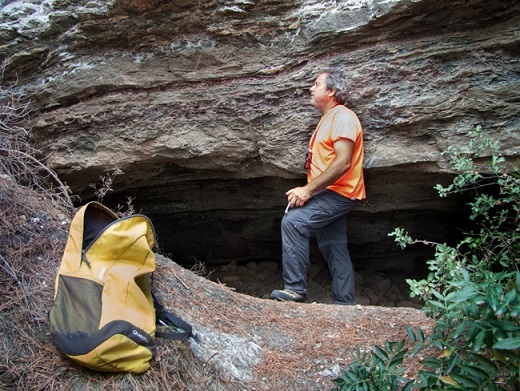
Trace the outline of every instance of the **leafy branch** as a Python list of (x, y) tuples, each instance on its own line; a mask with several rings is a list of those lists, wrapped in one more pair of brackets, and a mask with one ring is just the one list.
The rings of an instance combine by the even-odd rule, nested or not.
[[(336, 390), (406, 390), (410, 389), (441, 390), (518, 390), (520, 382), (520, 223), (520, 162), (515, 170), (508, 169), (507, 163), (499, 151), (498, 143), (490, 141), (478, 127), (469, 133), (471, 137), (468, 148), (449, 147), (445, 154), (457, 174), (450, 186), (435, 185), (441, 198), (453, 193), (470, 191), (474, 198), (469, 204), (471, 212), (469, 218), (475, 222), (476, 230), (467, 233), (460, 243), (454, 247), (439, 243), (414, 239), (400, 227), (390, 233), (401, 248), (418, 243), (435, 247), (435, 257), (427, 262), (429, 273), (426, 279), (418, 280), (407, 280), (411, 290), (411, 296), (419, 296), (424, 302), (423, 311), (435, 320), (435, 328), (426, 339), (422, 330), (407, 328), (409, 338), (415, 346), (408, 357), (413, 357), (425, 348), (438, 349), (439, 355), (423, 358), (417, 379), (410, 383), (398, 376), (406, 353), (403, 345), (385, 344), (384, 353), (379, 346), (370, 359), (362, 355), (335, 380)], [(381, 365), (391, 357), (396, 358), (391, 367)], [(395, 355), (396, 345), (400, 353)]]

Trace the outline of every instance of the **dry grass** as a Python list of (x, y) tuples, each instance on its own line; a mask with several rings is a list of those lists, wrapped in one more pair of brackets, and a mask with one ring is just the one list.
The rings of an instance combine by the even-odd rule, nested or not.
[[(67, 234), (63, 229), (59, 217), (66, 219), (66, 215), (57, 215), (48, 201), (35, 192), (18, 185), (7, 175), (1, 175), (0, 180), (0, 284), (2, 288), (2, 296), (0, 306), (0, 333), (2, 337), (2, 353), (0, 357), (0, 384), (5, 387), (14, 387), (18, 389), (28, 389), (30, 383), (37, 389), (48, 388), (53, 382), (53, 374), (48, 361), (53, 347), (49, 342), (47, 334), (47, 313), (53, 293), (51, 284), (52, 276), (56, 272), (57, 260), (61, 258), (64, 240)], [(39, 372), (38, 380), (32, 378), (32, 372)]]

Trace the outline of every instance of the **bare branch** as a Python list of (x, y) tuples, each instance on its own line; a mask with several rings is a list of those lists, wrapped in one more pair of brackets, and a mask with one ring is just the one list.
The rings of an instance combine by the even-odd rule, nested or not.
[[(19, 184), (33, 189), (45, 195), (56, 204), (64, 204), (70, 211), (74, 208), (70, 197), (68, 188), (58, 177), (54, 171), (38, 158), (41, 153), (30, 144), (30, 133), (26, 126), (31, 121), (29, 117), (32, 111), (30, 97), (16, 88), (16, 82), (0, 86), (0, 173), (6, 174)], [(3, 68), (0, 72), (0, 83), (2, 80)]]

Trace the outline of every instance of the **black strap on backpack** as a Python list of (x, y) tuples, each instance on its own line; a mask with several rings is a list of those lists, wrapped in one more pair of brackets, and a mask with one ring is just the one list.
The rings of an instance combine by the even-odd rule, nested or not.
[(161, 338), (172, 340), (184, 340), (191, 337), (198, 343), (198, 336), (192, 331), (192, 326), (179, 317), (167, 311), (165, 307), (159, 302), (153, 290), (152, 293), (156, 314), (156, 324), (168, 327), (170, 331), (156, 331), (155, 336)]

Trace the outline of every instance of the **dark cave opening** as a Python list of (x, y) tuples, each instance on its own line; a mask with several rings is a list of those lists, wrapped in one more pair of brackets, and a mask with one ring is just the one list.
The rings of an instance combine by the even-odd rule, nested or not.
[[(282, 285), (280, 222), (285, 208), (285, 190), (298, 181), (279, 178), (258, 178), (245, 180), (196, 181), (145, 186), (108, 194), (104, 203), (113, 208), (126, 203), (127, 197), (131, 197), (135, 212), (147, 215), (154, 225), (157, 237), (158, 251), (187, 269), (203, 269), (208, 279), (225, 284), (238, 292), (265, 298), (271, 289), (280, 289)], [(387, 191), (384, 203), (364, 203), (348, 215), (348, 229), (349, 249), (358, 281), (357, 292), (362, 303), (391, 306), (411, 303), (406, 278), (423, 279), (428, 273), (426, 261), (434, 256), (433, 246), (416, 244), (401, 250), (389, 233), (401, 226), (415, 239), (454, 245), (459, 241), (466, 225), (467, 214), (460, 197), (447, 202), (436, 195), (433, 186), (436, 176), (427, 181), (423, 180), (410, 183), (415, 187), (402, 192), (404, 196)], [(313, 239), (311, 245), (311, 263), (309, 270), (310, 300), (327, 303), (330, 287), (330, 272)]]

